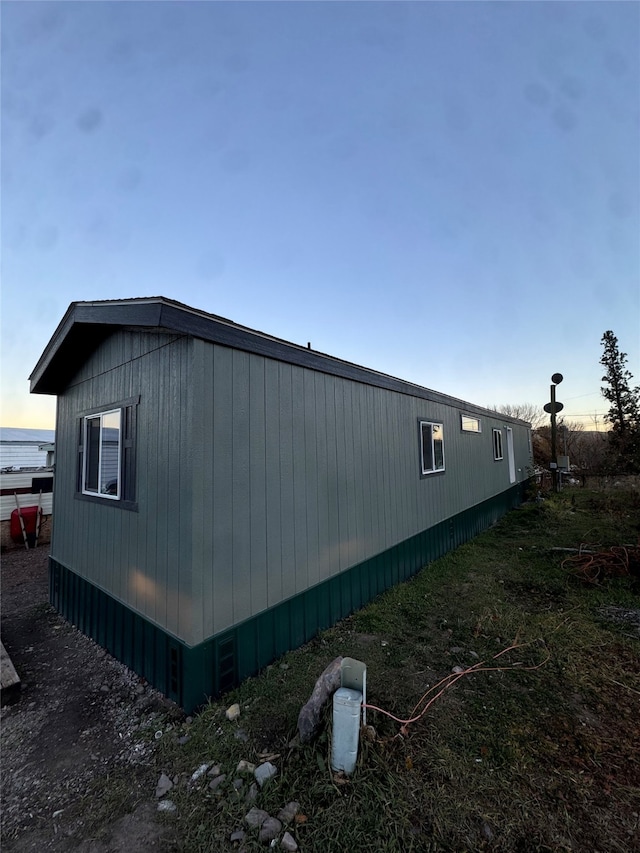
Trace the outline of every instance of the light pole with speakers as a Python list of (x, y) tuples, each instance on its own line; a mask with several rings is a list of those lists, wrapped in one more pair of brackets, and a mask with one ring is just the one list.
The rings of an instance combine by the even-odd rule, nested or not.
[(559, 491), (559, 486), (557, 456), (557, 431), (556, 414), (563, 410), (563, 403), (556, 401), (556, 386), (563, 381), (563, 376), (559, 373), (554, 373), (551, 378), (550, 395), (550, 402), (544, 405), (544, 411), (550, 414), (551, 422), (551, 457), (550, 466), (552, 477), (552, 486), (554, 494)]

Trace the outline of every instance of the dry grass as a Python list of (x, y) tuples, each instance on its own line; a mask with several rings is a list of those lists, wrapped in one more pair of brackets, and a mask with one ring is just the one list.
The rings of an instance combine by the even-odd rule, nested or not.
[[(233, 770), (241, 757), (256, 762), (264, 750), (278, 754), (279, 776), (260, 793), (258, 805), (273, 814), (287, 802), (296, 799), (307, 819), (293, 830), (302, 851), (340, 852), (366, 843), (367, 851), (603, 851), (632, 851), (640, 834), (640, 763), (637, 750), (637, 723), (640, 704), (640, 638), (624, 622), (604, 618), (612, 606), (631, 613), (639, 609), (637, 578), (621, 578), (591, 587), (580, 583), (561, 567), (563, 555), (551, 547), (577, 547), (582, 542), (596, 542), (604, 547), (638, 540), (640, 503), (635, 492), (565, 492), (553, 499), (512, 512), (493, 529), (426, 568), (412, 580), (393, 589), (299, 651), (295, 651), (174, 732), (191, 736), (185, 746), (167, 738), (157, 768), (189, 775), (201, 761), (216, 761), (229, 776), (219, 792), (179, 785), (173, 793), (178, 809), (177, 823), (184, 853), (230, 850), (229, 834), (240, 826), (247, 809), (243, 796), (232, 791)], [(466, 668), (491, 659), (515, 640), (525, 645), (496, 660), (508, 670), (470, 673), (453, 686), (403, 735), (399, 724), (376, 712), (368, 712), (378, 739), (362, 743), (356, 774), (343, 785), (329, 771), (330, 716), (319, 740), (307, 747), (291, 747), (298, 713), (321, 670), (338, 654), (354, 656), (368, 663), (368, 700), (405, 720), (422, 695), (456, 666)], [(237, 727), (224, 720), (224, 708), (237, 700), (243, 709), (240, 725), (248, 737), (247, 743), (236, 739)], [(257, 840), (249, 834), (244, 849), (260, 849)]]

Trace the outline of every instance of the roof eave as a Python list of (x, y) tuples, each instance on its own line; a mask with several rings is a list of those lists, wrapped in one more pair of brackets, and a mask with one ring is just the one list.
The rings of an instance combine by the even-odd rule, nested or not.
[[(100, 343), (113, 327), (128, 325), (135, 325), (143, 327), (157, 327), (160, 323), (163, 300), (158, 298), (144, 300), (126, 300), (115, 302), (73, 302), (63, 317), (29, 377), (31, 393), (56, 395), (63, 390), (68, 371), (58, 371), (58, 366), (67, 360), (69, 346), (78, 340), (83, 344), (82, 361)], [(91, 329), (91, 335), (80, 334), (82, 327), (86, 330)], [(101, 335), (97, 329), (103, 330)]]
[(161, 329), (248, 351), (274, 359), (287, 361), (312, 369), (402, 393), (415, 395), (432, 402), (455, 406), (466, 412), (503, 419), (507, 422), (525, 425), (523, 421), (368, 368), (244, 327), (224, 318), (204, 312), (165, 297), (146, 297), (130, 299), (72, 303), (59, 324), (30, 377), (32, 393), (59, 395), (64, 390), (78, 366), (116, 328), (129, 327)]

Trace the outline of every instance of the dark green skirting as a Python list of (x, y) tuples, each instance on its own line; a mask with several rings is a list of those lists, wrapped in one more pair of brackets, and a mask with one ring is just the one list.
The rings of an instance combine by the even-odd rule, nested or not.
[(50, 601), (62, 615), (169, 698), (189, 712), (253, 674), (289, 650), (298, 647), (394, 585), (409, 578), (430, 562), (480, 533), (521, 502), (524, 483), (509, 490), (428, 529), (296, 596), (194, 647), (189, 646), (50, 557)]

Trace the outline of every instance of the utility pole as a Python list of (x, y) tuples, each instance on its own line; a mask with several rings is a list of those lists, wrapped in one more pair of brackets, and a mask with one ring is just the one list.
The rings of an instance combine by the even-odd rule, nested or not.
[(559, 373), (554, 373), (551, 378), (550, 395), (550, 403), (545, 404), (544, 410), (550, 414), (551, 424), (551, 460), (550, 465), (552, 477), (552, 488), (554, 493), (559, 492), (558, 466), (557, 463), (557, 427), (556, 416), (563, 408), (563, 403), (556, 401), (556, 385), (563, 381), (563, 376)]

